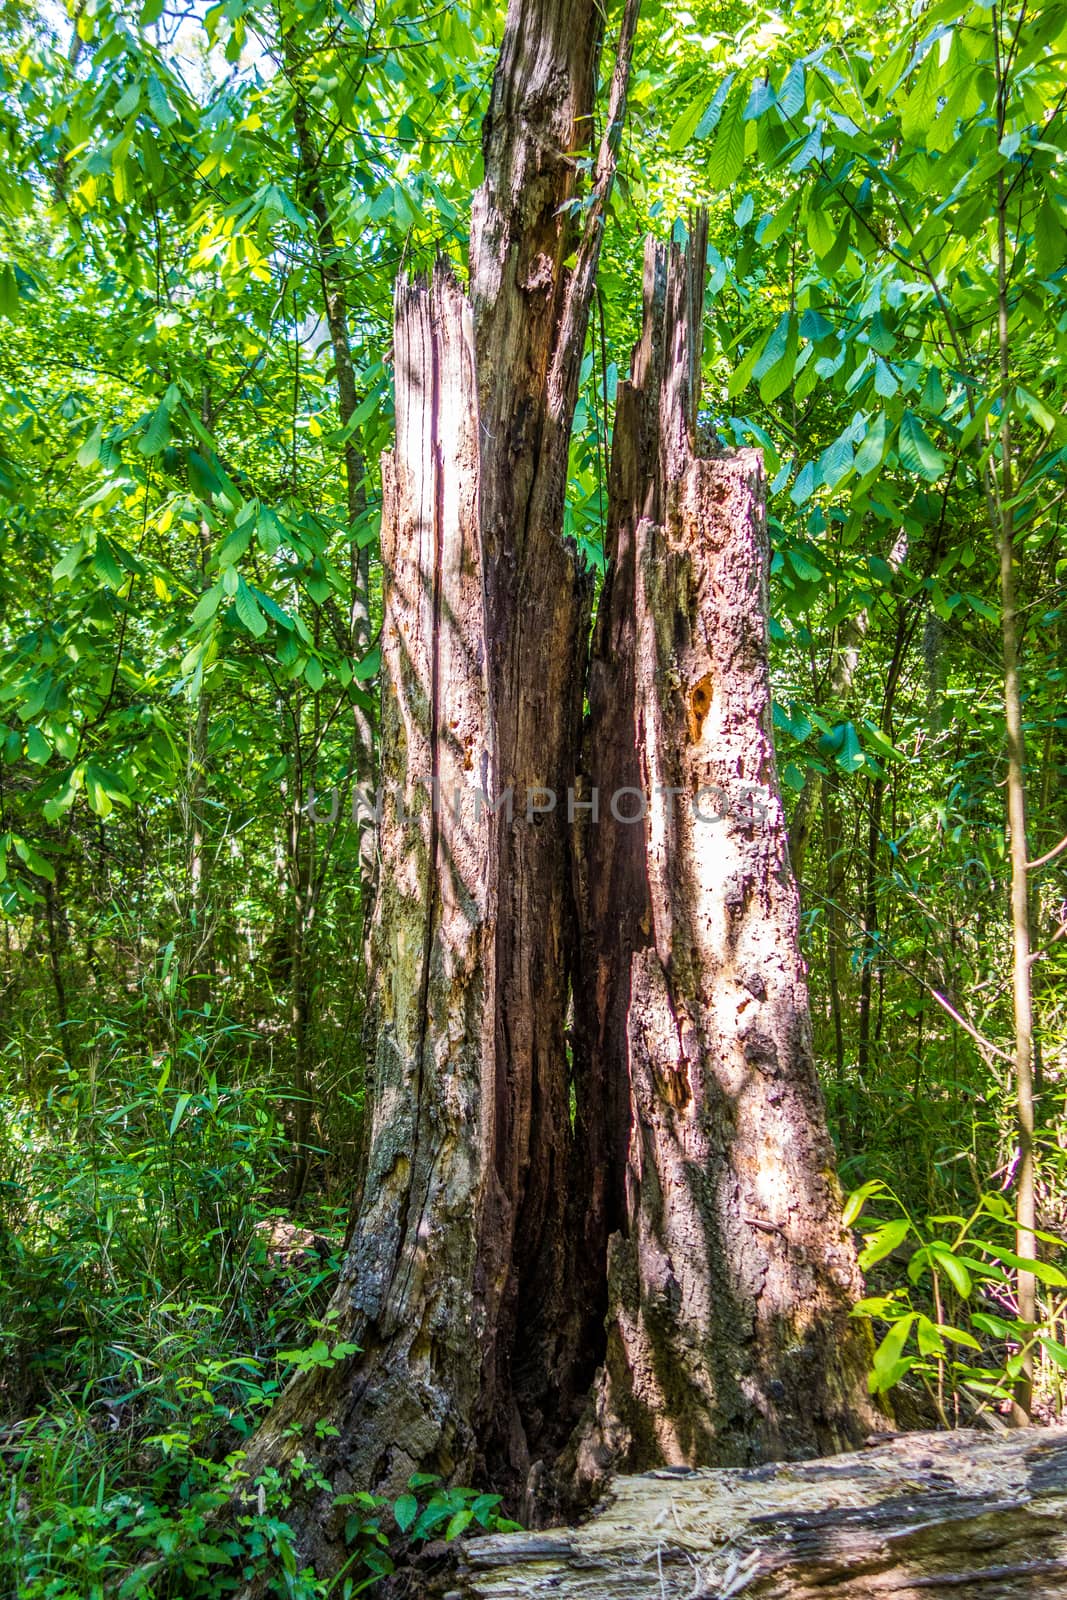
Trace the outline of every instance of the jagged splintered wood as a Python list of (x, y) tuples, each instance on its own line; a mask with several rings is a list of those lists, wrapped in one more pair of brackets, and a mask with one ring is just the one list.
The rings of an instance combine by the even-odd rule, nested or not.
[[(605, 812), (576, 842), (566, 799), (580, 771), (591, 583), (562, 533), (570, 428), (638, 5), (625, 3), (609, 110), (581, 233), (574, 221), (581, 148), (591, 126), (601, 14), (595, 0), (511, 0), (485, 135), (485, 183), (474, 201), (469, 297), (447, 268), (397, 287), (394, 338), (397, 438), (383, 469), (383, 804), (369, 1018), (375, 1033), (366, 1170), (334, 1309), (336, 1337), (360, 1351), (293, 1380), (248, 1452), (249, 1476), (304, 1453), (331, 1487), (288, 1509), (301, 1555), (327, 1574), (345, 1561), (343, 1494), (365, 1488), (398, 1495), (416, 1470), (501, 1489), (529, 1520), (591, 1488), (617, 1463), (748, 1461), (846, 1444), (867, 1426), (860, 1333), (846, 1318), (859, 1281), (841, 1213), (808, 1038), (807, 1004), (770, 735), (762, 485), (755, 455), (706, 462), (694, 454), (704, 245), (647, 254), (645, 335), (620, 407), (611, 489), (612, 573), (600, 610), (585, 771), (605, 792)], [(631, 782), (638, 791), (673, 785), (678, 804), (630, 827), (613, 816), (606, 797)], [(692, 817), (692, 800), (718, 784), (730, 814), (717, 824)], [(557, 795), (557, 807), (532, 816), (526, 802), (542, 786)], [(512, 790), (515, 814), (492, 803)]]
[(767, 539), (762, 461), (758, 451), (698, 453), (696, 446), (706, 220), (698, 217), (688, 248), (647, 243), (644, 273), (644, 328), (629, 381), (619, 390), (609, 499), (609, 576), (600, 605), (590, 676), (586, 771), (599, 795), (649, 796), (644, 822), (627, 828), (602, 817), (583, 838), (583, 984), (577, 992), (585, 1083), (581, 1132), (601, 1176), (591, 1249), (608, 1233), (608, 1350), (576, 1466), (594, 1481), (613, 1465), (744, 1462), (817, 1453), (856, 1444), (874, 1419), (862, 1396), (867, 1341), (848, 1311), (862, 1291), (852, 1244), (841, 1225), (841, 1201), (812, 1053), (805, 971), (798, 944), (798, 894), (790, 863), (772, 739), (767, 637)]

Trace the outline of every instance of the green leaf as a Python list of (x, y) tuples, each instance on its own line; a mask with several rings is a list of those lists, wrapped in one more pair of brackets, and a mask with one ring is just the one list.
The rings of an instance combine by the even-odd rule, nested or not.
[(743, 121), (749, 121), (756, 120), (764, 115), (775, 104), (775, 93), (768, 80), (760, 78), (754, 83), (743, 111)]
[[(821, 753), (833, 756), (837, 765), (845, 772), (855, 772), (865, 766), (866, 760), (856, 729), (850, 720), (836, 726), (820, 738), (818, 746)], [(905, 1222), (905, 1233), (908, 1226)]]
[(770, 337), (769, 333), (751, 346), (733, 372), (728, 382), (727, 391), (729, 398), (734, 398), (742, 392), (751, 379), (755, 365)]
[(931, 1265), (942, 1271), (962, 1298), (966, 1298), (970, 1295), (972, 1287), (972, 1278), (968, 1269), (960, 1259), (945, 1245), (935, 1242), (930, 1245)]
[(918, 1348), (921, 1354), (926, 1355), (943, 1356), (945, 1352), (945, 1344), (937, 1326), (925, 1315), (919, 1314), (916, 1321), (916, 1336)]
[(887, 421), (885, 413), (881, 410), (868, 426), (854, 460), (855, 471), (861, 478), (881, 467), (885, 455), (887, 436)]
[(939, 1323), (937, 1328), (944, 1338), (965, 1348), (981, 1351), (982, 1348), (978, 1340), (966, 1331), (953, 1326)]
[(104, 422), (98, 422), (77, 452), (76, 459), (79, 466), (87, 468), (96, 463), (100, 456), (100, 448), (103, 437), (104, 429)]
[(810, 499), (816, 487), (816, 468), (814, 462), (809, 461), (801, 469), (790, 491), (790, 498), (796, 506), (800, 506)]
[(410, 1528), (418, 1513), (418, 1501), (414, 1495), (403, 1495), (396, 1500), (393, 1509), (394, 1518), (401, 1532), (406, 1532)]
[(484, 1493), (477, 1496), (473, 1501), (470, 1508), (474, 1517), (482, 1526), (486, 1526), (486, 1521), (492, 1512), (502, 1501), (502, 1495)]
[(779, 111), (785, 119), (794, 119), (803, 108), (805, 103), (805, 70), (803, 62), (796, 62), (790, 68), (777, 95), (777, 103)]
[(1039, 1260), (1021, 1257), (1014, 1253), (994, 1246), (983, 1243), (981, 1247), (983, 1253), (990, 1255), (1016, 1272), (1030, 1273), (1039, 1281), (1050, 1287), (1067, 1288), (1067, 1276), (1058, 1268)]
[(144, 456), (149, 457), (159, 453), (168, 442), (170, 435), (170, 410), (165, 401), (156, 408), (147, 427), (138, 442), (138, 449)]
[(1050, 200), (1046, 197), (1038, 208), (1034, 222), (1034, 251), (1039, 271), (1045, 276), (1055, 272), (1062, 266), (1067, 255), (1067, 233), (1059, 221)]
[(305, 666), (303, 675), (305, 680), (313, 692), (317, 693), (322, 689), (325, 677), (321, 663), (315, 656), (310, 656)]
[(253, 530), (251, 522), (247, 520), (243, 525), (239, 525), (229, 531), (218, 552), (218, 559), (220, 566), (231, 566), (243, 556), (250, 544)]
[(900, 1370), (902, 1354), (917, 1313), (908, 1313), (894, 1322), (876, 1350), (873, 1359), (875, 1385), (872, 1392), (883, 1392), (897, 1382), (904, 1373)]
[(890, 399), (896, 394), (899, 387), (897, 379), (891, 368), (886, 361), (880, 357), (875, 360), (875, 381), (874, 385), (876, 393), (884, 399)]
[(901, 461), (906, 469), (930, 481), (938, 479), (945, 470), (946, 460), (927, 435), (918, 417), (909, 410), (904, 413), (899, 427), (898, 448)]
[(1056, 1365), (1062, 1370), (1067, 1371), (1067, 1347), (1047, 1335), (1043, 1335), (1038, 1338), (1039, 1344), (1048, 1354)]
[(736, 77), (736, 72), (730, 72), (719, 85), (696, 129), (694, 137), (699, 140), (707, 139), (719, 124), (724, 106)]
[(192, 1097), (191, 1093), (185, 1092), (178, 1095), (168, 1130), (168, 1138), (173, 1139)]
[(742, 101), (740, 93), (734, 93), (723, 115), (710, 152), (706, 172), (706, 180), (712, 190), (723, 190), (728, 188), (736, 181), (743, 167), (745, 136)]
[(159, 126), (164, 129), (170, 128), (178, 121), (177, 116), (170, 104), (165, 88), (157, 75), (154, 73), (149, 76), (147, 85), (148, 99), (152, 115)]
[(365, 682), (375, 677), (381, 669), (381, 649), (380, 644), (374, 646), (368, 653), (353, 669), (353, 678), (358, 682)]
[(20, 300), (18, 282), (16, 275), (10, 263), (5, 262), (0, 272), (0, 314), (12, 320), (17, 317), (20, 307)]
[(908, 141), (915, 144), (925, 145), (926, 134), (933, 122), (937, 109), (939, 89), (939, 43), (935, 41), (927, 50), (924, 61), (915, 76), (901, 113), (901, 130)]
[(103, 534), (98, 533), (95, 551), (92, 560), (93, 569), (114, 589), (119, 590), (126, 580), (115, 556), (110, 544)]
[(797, 176), (806, 169), (819, 155), (822, 143), (823, 123), (819, 121), (804, 141), (800, 148), (790, 162), (789, 171), (791, 175)]
[(274, 511), (267, 507), (262, 507), (256, 521), (256, 536), (259, 546), (268, 557), (275, 555), (282, 542), (283, 536), (282, 524)]
[(202, 627), (216, 612), (223, 595), (221, 582), (215, 584), (204, 593), (194, 610), (191, 617), (191, 622), (194, 627)]
[(1046, 406), (1039, 398), (1024, 388), (1018, 387), (1015, 392), (1016, 405), (1027, 413), (1046, 433), (1051, 433), (1062, 420)]
[(52, 747), (36, 725), (32, 725), (26, 731), (26, 750), (29, 761), (37, 765), (45, 765), (49, 760), (52, 753)]
[(473, 1519), (473, 1513), (471, 1507), (462, 1507), (452, 1516), (445, 1530), (444, 1536), (446, 1543), (452, 1541), (469, 1527)]
[(846, 433), (836, 439), (823, 453), (819, 462), (819, 471), (823, 484), (829, 489), (833, 489), (853, 470), (854, 462), (852, 444)]
[(708, 105), (708, 99), (698, 97), (681, 114), (671, 127), (667, 141), (667, 149), (672, 154), (682, 150), (692, 139)]
[(754, 368), (754, 375), (758, 381), (761, 399), (769, 404), (788, 388), (793, 378), (799, 346), (799, 322), (795, 313), (789, 311), (781, 317)]
[(842, 1226), (849, 1229), (860, 1216), (868, 1200), (877, 1194), (883, 1192), (885, 1187), (881, 1180), (870, 1180), (859, 1188), (850, 1193), (845, 1205), (842, 1217)]
[(18, 857), (31, 872), (51, 883), (56, 881), (55, 871), (51, 863), (38, 852), (29, 842), (18, 836), (10, 835), (10, 841)]
[(999, 1340), (1004, 1340), (1014, 1335), (1016, 1331), (1015, 1325), (1008, 1320), (986, 1313), (971, 1312), (970, 1317), (972, 1325), (988, 1335)]
[(804, 583), (820, 582), (824, 575), (822, 569), (806, 557), (802, 550), (791, 544), (786, 552), (789, 562), (797, 576)]
[(865, 1246), (859, 1258), (860, 1268), (864, 1271), (889, 1255), (903, 1243), (910, 1230), (910, 1224), (907, 1218), (897, 1218), (881, 1225), (876, 1232), (866, 1237)]
[(261, 638), (267, 631), (268, 625), (252, 592), (242, 577), (239, 581), (235, 599), (236, 612), (243, 626), (256, 638)]

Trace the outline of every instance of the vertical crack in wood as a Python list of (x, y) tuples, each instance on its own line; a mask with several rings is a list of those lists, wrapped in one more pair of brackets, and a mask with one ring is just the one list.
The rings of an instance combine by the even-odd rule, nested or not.
[(591, 1247), (608, 1259), (608, 1350), (591, 1411), (573, 1446), (575, 1476), (596, 1484), (612, 1466), (746, 1462), (856, 1443), (876, 1418), (865, 1393), (866, 1335), (848, 1313), (861, 1288), (853, 1247), (841, 1224), (841, 1203), (812, 1052), (795, 880), (790, 875), (771, 731), (767, 628), (767, 538), (761, 458), (756, 451), (722, 452), (707, 460), (696, 453), (706, 216), (696, 215), (687, 245), (646, 245), (644, 323), (629, 382), (619, 386), (608, 516), (609, 569), (592, 654), (587, 769), (602, 795), (629, 784), (645, 786), (649, 806), (642, 828), (600, 827), (586, 841), (583, 951), (590, 962), (600, 954), (601, 981), (585, 988), (579, 1027), (591, 1105), (582, 1126), (612, 1121), (629, 1086), (629, 1144), (624, 1163), (613, 1159)]

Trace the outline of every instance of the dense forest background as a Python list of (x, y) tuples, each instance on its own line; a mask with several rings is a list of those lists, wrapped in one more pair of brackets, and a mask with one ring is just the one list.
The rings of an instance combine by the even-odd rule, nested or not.
[[(286, 1543), (287, 1477), (266, 1480), (238, 1535), (214, 1530), (247, 1439), (290, 1373), (343, 1358), (325, 1316), (360, 1167), (381, 601), (379, 457), (392, 438), (392, 305), (397, 274), (463, 260), (503, 8), (229, 0), (213, 6), (82, 0), (68, 9), (6, 1), (0, 14), (0, 404), (0, 863), (3, 952), (0, 995), (0, 1588), (24, 1597), (217, 1593), (233, 1560), (270, 1562), (283, 1593), (318, 1595)], [(1024, 1363), (1035, 1363), (1035, 1414), (1059, 1416), (1067, 1355), (1065, 1042), (1067, 1038), (1067, 772), (1065, 534), (1067, 326), (1066, 17), (1058, 5), (823, 8), (645, 3), (569, 459), (566, 533), (600, 576), (614, 392), (638, 333), (643, 235), (683, 236), (692, 206), (710, 207), (703, 427), (726, 444), (761, 446), (770, 483), (772, 651), (777, 747), (802, 898), (817, 1053), (852, 1222), (864, 1230), (876, 1391), (896, 1389), (902, 1413), (949, 1425), (1004, 1411)], [(1016, 594), (1027, 809), (1039, 1259), (1035, 1318), (1020, 1313), (1014, 1224), (1018, 1099), (1002, 600), (1005, 533)], [(494, 1486), (419, 1485), (392, 1507), (353, 1498), (350, 1570), (331, 1592), (352, 1593), (389, 1564), (388, 1540), (494, 1523)]]

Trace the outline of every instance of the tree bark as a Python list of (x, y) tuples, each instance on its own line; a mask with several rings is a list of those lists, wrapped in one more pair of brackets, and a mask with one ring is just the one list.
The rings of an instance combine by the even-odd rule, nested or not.
[(465, 1548), (462, 1571), (441, 1585), (450, 1600), (604, 1600), (702, 1600), (739, 1594), (748, 1600), (872, 1600), (883, 1595), (902, 1600), (1059, 1600), (1067, 1580), (1067, 1429), (993, 1436), (972, 1431), (905, 1435), (861, 1453), (795, 1465), (674, 1475), (663, 1472), (615, 1481), (608, 1503), (583, 1528), (477, 1538)]
[[(572, 1141), (565, 1023), (574, 963), (570, 882), (570, 839), (566, 801), (578, 764), (591, 583), (562, 533), (569, 444), (591, 297), (622, 127), (638, 0), (625, 0), (609, 104), (580, 232), (572, 217), (579, 198), (576, 158), (591, 129), (599, 37), (597, 6), (554, 0), (512, 2), (485, 129), (486, 181), (474, 202), (471, 248), (471, 297), (476, 331), (483, 456), (481, 519), (485, 552), (489, 671), (500, 788), (513, 791), (522, 818), (516, 826), (501, 812), (494, 840), (500, 891), (496, 944), (498, 999), (490, 1158), (496, 1177), (496, 1204), (485, 1211), (480, 1250), (486, 1272), (504, 1284), (499, 1329), (483, 1375), (483, 1407), (490, 1424), (489, 1454), (506, 1462), (510, 1481), (525, 1480), (536, 1462), (564, 1439), (595, 1363), (588, 1341), (602, 1336), (595, 1315), (595, 1290), (574, 1281), (564, 1241)], [(564, 264), (577, 245), (575, 266)]]
[[(484, 580), (478, 531), (478, 420), (469, 312), (461, 290), (443, 266), (430, 286), (401, 283), (395, 300), (396, 450), (383, 461), (382, 552), (384, 583), (382, 760), (381, 879), (372, 933), (377, 1045), (363, 1203), (335, 1301), (339, 1339), (360, 1343), (361, 1355), (290, 1386), (255, 1443), (255, 1464), (291, 1456), (308, 1424), (328, 1414), (340, 1436), (321, 1456), (336, 1488), (376, 1485), (399, 1491), (418, 1467), (473, 1469), (473, 1410), (478, 1392), (478, 1350), (496, 1286), (476, 1278), (477, 1254), (473, 1222), (488, 1199), (488, 1176), (479, 1157), (487, 1138), (482, 1084), (493, 1073), (493, 977), (494, 879), (486, 824), (471, 787), (494, 783), (493, 744), (484, 656), (470, 645), (484, 635)], [(308, 1518), (308, 1553), (329, 1567), (336, 1556), (337, 1529)]]
[[(249, 1475), (304, 1450), (328, 1480), (315, 1505), (290, 1508), (301, 1552), (325, 1572), (339, 1566), (342, 1518), (330, 1496), (355, 1488), (397, 1493), (416, 1469), (495, 1486), (534, 1516), (606, 1347), (594, 1418), (565, 1459), (573, 1480), (595, 1480), (610, 1463), (748, 1460), (839, 1446), (860, 1436), (871, 1414), (862, 1394), (866, 1339), (847, 1314), (860, 1284), (841, 1209), (813, 1065), (792, 878), (770, 734), (762, 474), (754, 452), (708, 462), (693, 455), (705, 226), (691, 256), (648, 252), (646, 336), (620, 406), (612, 487), (615, 564), (601, 611), (586, 774), (605, 794), (665, 786), (678, 803), (635, 828), (614, 814), (576, 843), (571, 825), (580, 740), (589, 585), (561, 534), (569, 438), (588, 312), (619, 136), (638, 0), (626, 0), (608, 115), (579, 232), (569, 222), (596, 74), (599, 9), (557, 0), (512, 0), (486, 128), (486, 181), (474, 204), (469, 301), (443, 264), (430, 284), (401, 282), (395, 303), (396, 451), (385, 461), (381, 874), (372, 936), (376, 1043), (366, 1181), (335, 1306), (337, 1337), (360, 1350), (291, 1384), (248, 1456)], [(566, 1013), (575, 973), (575, 1077), (568, 1066)]]
[[(335, 1304), (337, 1338), (360, 1345), (360, 1354), (291, 1384), (249, 1453), (251, 1475), (304, 1449), (340, 1493), (353, 1487), (399, 1492), (415, 1469), (495, 1484), (520, 1501), (559, 1432), (569, 1429), (582, 1286), (567, 1281), (562, 1239), (571, 1139), (565, 1020), (571, 965), (566, 805), (554, 812), (543, 791), (565, 796), (577, 765), (590, 586), (561, 534), (569, 439), (589, 303), (619, 138), (637, 3), (627, 0), (605, 134), (596, 160), (581, 230), (569, 218), (593, 111), (601, 10), (592, 0), (512, 0), (485, 130), (486, 181), (475, 202), (469, 302), (443, 265), (430, 285), (400, 283), (395, 313), (396, 452), (385, 461), (382, 548), (384, 573), (381, 866), (372, 937), (376, 1047), (364, 1192)], [(305, 1554), (327, 1572), (340, 1564), (342, 1518), (325, 1494), (288, 1512)], [(338, 1435), (318, 1442), (313, 1424), (328, 1416)]]
[(865, 1394), (866, 1338), (848, 1311), (862, 1289), (852, 1244), (841, 1223), (841, 1202), (812, 1054), (805, 974), (798, 947), (798, 906), (775, 767), (767, 647), (767, 543), (761, 458), (752, 450), (702, 459), (694, 453), (706, 221), (700, 218), (688, 251), (648, 244), (645, 260), (645, 323), (630, 382), (619, 389), (609, 514), (611, 583), (601, 602), (590, 683), (589, 781), (605, 814), (586, 830), (583, 946), (589, 979), (578, 995), (588, 1108), (581, 1132), (603, 1177), (587, 1222), (587, 1248), (608, 1253), (608, 1350), (576, 1461), (579, 1477), (597, 1482), (610, 1465), (709, 1464), (804, 1456), (858, 1442), (875, 1416)]

